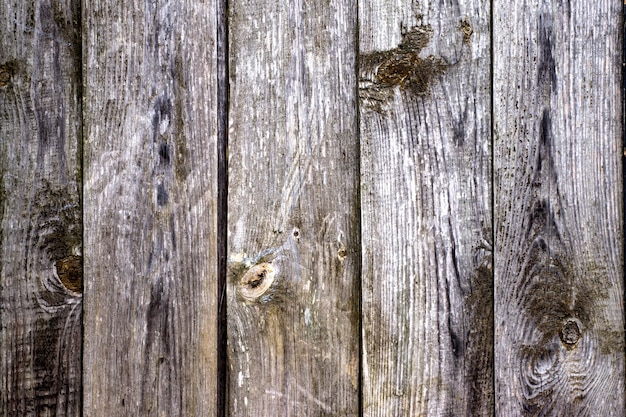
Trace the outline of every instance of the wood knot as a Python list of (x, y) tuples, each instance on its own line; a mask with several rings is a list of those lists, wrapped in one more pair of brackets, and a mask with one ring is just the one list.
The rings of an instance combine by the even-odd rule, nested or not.
[(81, 293), (83, 286), (83, 280), (82, 257), (75, 255), (71, 255), (55, 262), (56, 273), (63, 285), (70, 290), (77, 293)]
[(566, 321), (561, 331), (560, 338), (564, 344), (570, 347), (574, 346), (579, 340), (581, 337), (581, 330), (577, 320), (569, 317)]
[(11, 76), (10, 72), (5, 70), (6, 69), (0, 69), (0, 86), (3, 87), (7, 85), (11, 78)]
[(461, 20), (460, 25), (460, 29), (463, 35), (463, 42), (467, 44), (470, 42), (471, 36), (473, 34), (473, 30), (469, 22), (470, 21), (463, 19), (465, 20)]
[(243, 275), (240, 281), (238, 291), (242, 298), (243, 298), (247, 301), (256, 301), (269, 289), (273, 282), (275, 277), (275, 272), (273, 266), (269, 263), (265, 262), (253, 266)]
[(0, 65), (0, 87), (4, 87), (9, 84), (10, 81), (16, 69), (15, 67), (16, 67), (14, 63), (13, 62), (9, 62), (2, 65)]

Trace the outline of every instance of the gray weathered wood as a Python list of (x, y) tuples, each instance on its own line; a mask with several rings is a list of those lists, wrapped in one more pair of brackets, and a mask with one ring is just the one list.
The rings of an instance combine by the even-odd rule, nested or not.
[(228, 229), (229, 279), (228, 287), (229, 411), (232, 416), (353, 416), (358, 414), (359, 354), (359, 293), (358, 134), (356, 120), (356, 84), (355, 75), (356, 5), (354, 0), (293, 2), (259, 0), (250, 2), (235, 0), (230, 2), (230, 104)]
[(81, 407), (81, 387), (82, 295), (80, 179), (80, 30), (79, 2), (7, 0), (0, 3), (0, 128), (0, 416), (29, 416), (38, 415), (79, 416)]
[(217, 215), (216, 78), (216, 23), (215, 2), (180, 1), (132, 2), (90, 1), (84, 4), (84, 68), (85, 84), (84, 133), (85, 275), (84, 416), (212, 416), (216, 414)]
[(625, 416), (624, 385), (623, 257), (621, 160), (622, 136), (620, 89), (621, 3), (607, 0), (574, 2), (517, 1), (494, 2), (494, 100), (495, 228), (496, 406), (498, 415), (547, 416)]
[(492, 363), (492, 301), (490, 109), (490, 7), (488, 2), (466, 0), (451, 4), (380, 0), (360, 3), (359, 8), (360, 45), (359, 78), (361, 138), (363, 277), (363, 416), (489, 416), (493, 414)]

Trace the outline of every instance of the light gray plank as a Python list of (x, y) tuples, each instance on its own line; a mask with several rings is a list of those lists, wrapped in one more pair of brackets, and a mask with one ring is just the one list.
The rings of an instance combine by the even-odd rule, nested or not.
[(622, 4), (613, 1), (547, 2), (535, 1), (494, 2), (494, 92), (495, 216), (496, 344), (495, 355), (497, 411), (499, 415), (624, 416), (624, 364), (622, 186), (621, 166), (622, 134), (620, 89), (621, 67), (620, 63)]
[(405, 1), (379, 1), (359, 3), (359, 76), (361, 149), (363, 272), (363, 416), (489, 416), (493, 415), (492, 362), (492, 301), (490, 103), (490, 3), (468, 0), (450, 3), (437, 2), (428, 4)]
[(85, 273), (88, 278), (85, 283), (84, 416), (207, 416), (216, 415), (217, 211), (216, 84), (216, 19), (215, 2), (180, 1), (132, 2), (93, 1), (84, 3), (85, 133)]
[(229, 279), (228, 288), (229, 394), (228, 409), (231, 416), (353, 416), (358, 414), (359, 352), (359, 286), (358, 143), (355, 70), (356, 6), (354, 0), (293, 2), (235, 0), (230, 2), (230, 104), (228, 228)]
[(0, 416), (29, 416), (38, 415), (79, 416), (81, 407), (82, 271), (81, 252), (82, 244), (80, 194), (80, 84), (80, 24), (79, 1), (64, 2), (8, 0), (0, 3), (0, 128)]

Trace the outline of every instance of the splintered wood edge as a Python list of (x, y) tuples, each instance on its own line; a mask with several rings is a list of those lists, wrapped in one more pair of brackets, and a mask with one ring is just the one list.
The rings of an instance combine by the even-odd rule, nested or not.
[(270, 263), (264, 262), (252, 266), (241, 278), (238, 285), (238, 293), (244, 300), (253, 302), (258, 300), (263, 295), (264, 295), (271, 286), (275, 278), (275, 272), (274, 268)]

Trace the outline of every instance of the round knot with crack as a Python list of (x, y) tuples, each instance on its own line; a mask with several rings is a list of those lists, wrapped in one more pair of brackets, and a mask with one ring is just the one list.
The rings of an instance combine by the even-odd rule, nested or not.
[(273, 267), (270, 263), (265, 262), (252, 266), (242, 277), (239, 283), (238, 291), (242, 298), (248, 301), (256, 301), (269, 289), (273, 282), (275, 277), (275, 271)]

